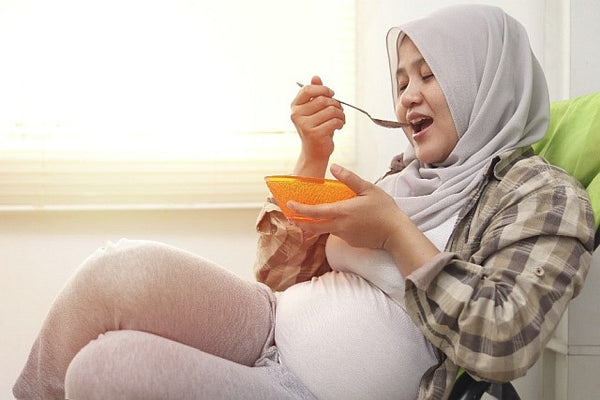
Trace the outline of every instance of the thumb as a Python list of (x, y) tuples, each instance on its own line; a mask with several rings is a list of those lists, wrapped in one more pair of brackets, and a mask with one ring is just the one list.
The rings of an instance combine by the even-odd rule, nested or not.
[(320, 77), (315, 75), (311, 79), (311, 84), (314, 85), (323, 85), (323, 83)]
[(371, 186), (370, 182), (364, 180), (354, 173), (336, 164), (331, 164), (330, 170), (334, 177), (345, 184), (356, 193), (359, 195), (363, 193)]

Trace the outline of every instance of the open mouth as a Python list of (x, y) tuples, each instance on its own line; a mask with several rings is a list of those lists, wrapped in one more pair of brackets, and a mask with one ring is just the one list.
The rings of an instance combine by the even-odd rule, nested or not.
[(415, 120), (411, 121), (410, 122), (410, 123), (415, 133), (415, 134), (420, 132), (428, 127), (433, 123), (433, 119), (429, 117), (422, 117)]

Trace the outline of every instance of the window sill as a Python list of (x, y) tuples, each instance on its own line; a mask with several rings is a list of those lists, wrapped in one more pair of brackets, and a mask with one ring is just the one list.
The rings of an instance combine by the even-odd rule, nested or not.
[(0, 214), (17, 213), (40, 212), (89, 211), (191, 211), (230, 210), (260, 210), (264, 204), (259, 202), (249, 202), (243, 203), (232, 202), (230, 203), (206, 203), (184, 204), (94, 204), (78, 205), (74, 204), (70, 205), (42, 205), (38, 206), (28, 205), (0, 205)]

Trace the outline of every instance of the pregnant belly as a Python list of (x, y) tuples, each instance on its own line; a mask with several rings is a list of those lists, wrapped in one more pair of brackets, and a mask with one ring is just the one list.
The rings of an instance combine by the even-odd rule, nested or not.
[(416, 399), (419, 382), (425, 371), (437, 362), (431, 347), (403, 309), (379, 290), (360, 277), (351, 273), (331, 272), (310, 281), (295, 285), (279, 294), (277, 302), (275, 340), (283, 363), (290, 368), (319, 399), (363, 399), (367, 398), (386, 399)]

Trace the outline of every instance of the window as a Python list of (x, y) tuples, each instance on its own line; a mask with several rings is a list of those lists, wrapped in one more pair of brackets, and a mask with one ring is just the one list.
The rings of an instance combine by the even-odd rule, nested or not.
[[(342, 100), (354, 101), (355, 84), (355, 5), (353, 0), (319, 1), (242, 0), (206, 1), (174, 0), (108, 0), (93, 2), (70, 0), (13, 0), (0, 3), (0, 154), (0, 208), (169, 206), (253, 204), (261, 202), (266, 194), (263, 175), (291, 172), (300, 144), (289, 117), (289, 105), (298, 88), (294, 82), (308, 82), (312, 74), (320, 74)], [(347, 164), (355, 160), (353, 115), (347, 115), (348, 123), (336, 140), (336, 155)]]

